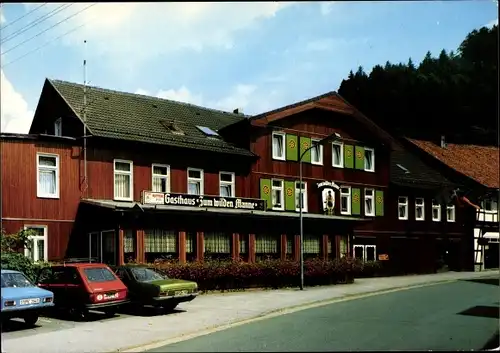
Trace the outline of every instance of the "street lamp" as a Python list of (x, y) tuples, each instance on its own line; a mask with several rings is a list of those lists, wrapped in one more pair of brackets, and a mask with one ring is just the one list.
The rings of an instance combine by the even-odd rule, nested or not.
[(302, 159), (306, 153), (311, 149), (316, 146), (320, 146), (327, 142), (336, 140), (342, 137), (336, 132), (320, 140), (317, 144), (313, 145), (313, 144), (303, 151), (299, 158), (299, 200), (300, 208), (299, 206), (300, 232), (300, 290), (304, 290), (304, 271), (303, 236), (303, 200), (302, 163)]

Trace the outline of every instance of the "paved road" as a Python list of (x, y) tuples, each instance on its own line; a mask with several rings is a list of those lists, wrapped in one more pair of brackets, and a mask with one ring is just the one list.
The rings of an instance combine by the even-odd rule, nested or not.
[(148, 352), (168, 352), (287, 351), (418, 350), (480, 350), (498, 331), (499, 304), (498, 287), (498, 278), (491, 280), (461, 281), (405, 290), (396, 292), (357, 299), (304, 310), (247, 324), (154, 349)]

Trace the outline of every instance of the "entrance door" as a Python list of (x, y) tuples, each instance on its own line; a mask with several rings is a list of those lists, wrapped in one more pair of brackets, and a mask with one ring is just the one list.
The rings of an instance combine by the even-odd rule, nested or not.
[(116, 242), (116, 235), (114, 230), (110, 230), (101, 232), (102, 244), (102, 258), (101, 262), (110, 265), (117, 265), (116, 250), (117, 249)]
[(89, 262), (102, 262), (103, 253), (102, 252), (102, 238), (100, 233), (98, 232), (91, 232), (93, 233), (89, 233)]

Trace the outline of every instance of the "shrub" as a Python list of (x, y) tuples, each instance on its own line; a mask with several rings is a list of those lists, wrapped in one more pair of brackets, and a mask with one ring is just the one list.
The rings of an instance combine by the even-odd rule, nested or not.
[(1, 268), (4, 269), (19, 271), (23, 273), (33, 282), (36, 278), (36, 274), (35, 267), (32, 261), (21, 253), (15, 252), (2, 252), (1, 257)]

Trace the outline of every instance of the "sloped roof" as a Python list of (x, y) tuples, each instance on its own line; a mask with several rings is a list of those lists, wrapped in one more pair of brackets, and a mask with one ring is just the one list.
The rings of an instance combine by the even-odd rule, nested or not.
[(391, 152), (391, 159), (390, 174), (391, 182), (402, 185), (420, 187), (437, 187), (454, 186), (454, 183), (453, 183), (442, 175), (436, 170), (427, 165), (419, 158), (412, 153), (402, 148), (399, 148)]
[[(237, 154), (247, 156), (255, 156), (248, 150), (237, 147), (220, 138), (208, 137), (195, 126), (205, 126), (215, 131), (246, 118), (237, 114), (202, 107), (194, 105), (170, 100), (89, 86), (87, 86), (86, 122), (91, 134), (95, 136), (152, 143), (224, 153)], [(79, 117), (83, 119), (83, 85), (66, 81), (47, 79), (50, 83), (65, 100)], [(180, 135), (170, 132), (163, 126), (162, 121), (173, 122), (185, 135)]]
[(450, 143), (444, 148), (430, 141), (419, 140), (407, 138), (408, 140), (419, 148), (457, 172), (462, 174), (489, 188), (499, 189), (499, 148), (494, 146), (485, 146), (461, 144), (454, 144)]

